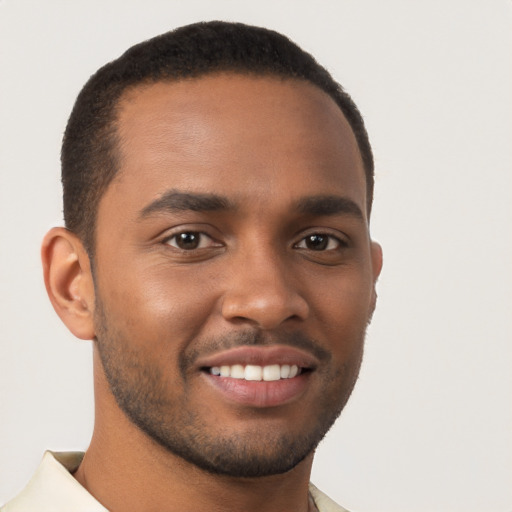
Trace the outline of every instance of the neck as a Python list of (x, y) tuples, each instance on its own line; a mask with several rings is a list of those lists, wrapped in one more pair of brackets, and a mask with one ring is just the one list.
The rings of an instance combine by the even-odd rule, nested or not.
[(96, 420), (92, 440), (81, 465), (75, 474), (75, 479), (111, 512), (157, 510), (161, 512), (189, 512), (205, 509), (211, 512), (289, 512), (307, 512), (309, 508), (308, 499), (308, 487), (313, 455), (309, 456), (293, 469), (283, 474), (256, 478), (239, 478), (209, 473), (171, 453), (151, 439), (134, 425), (119, 408), (108, 387), (96, 354), (95, 357)]

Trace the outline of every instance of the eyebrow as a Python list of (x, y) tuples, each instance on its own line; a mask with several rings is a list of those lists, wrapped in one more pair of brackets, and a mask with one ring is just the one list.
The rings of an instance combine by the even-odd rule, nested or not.
[(233, 209), (233, 206), (227, 198), (213, 194), (191, 193), (181, 192), (174, 190), (170, 190), (157, 199), (152, 202), (142, 209), (139, 215), (139, 220), (149, 216), (163, 212), (195, 211), (199, 212), (210, 211), (221, 211)]
[[(139, 216), (140, 220), (155, 214), (167, 212), (173, 213), (183, 211), (207, 212), (232, 210), (236, 209), (234, 204), (225, 197), (208, 193), (193, 193), (181, 192), (173, 189), (165, 193), (160, 197), (150, 203), (141, 210)], [(352, 200), (345, 197), (333, 195), (320, 195), (301, 198), (294, 206), (299, 213), (306, 215), (325, 216), (343, 214), (352, 216), (360, 220), (364, 220), (364, 216), (359, 206)]]
[(352, 200), (346, 197), (331, 195), (323, 195), (321, 196), (316, 196), (306, 197), (299, 200), (296, 206), (298, 211), (303, 214), (316, 215), (320, 216), (324, 215), (329, 216), (329, 215), (346, 214), (354, 217), (360, 220), (364, 220), (364, 216), (360, 207)]

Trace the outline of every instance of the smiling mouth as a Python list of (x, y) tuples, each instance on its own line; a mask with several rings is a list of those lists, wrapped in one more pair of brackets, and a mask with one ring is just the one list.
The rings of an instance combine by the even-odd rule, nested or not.
[(233, 365), (227, 365), (207, 367), (203, 368), (202, 370), (214, 376), (250, 381), (277, 381), (286, 379), (290, 379), (311, 370), (297, 365), (281, 364), (275, 364), (262, 366), (258, 365), (249, 365), (235, 364)]
[(224, 401), (246, 407), (265, 408), (282, 406), (297, 400), (305, 393), (311, 384), (311, 376), (317, 368), (319, 363), (318, 359), (308, 351), (285, 345), (273, 345), (271, 346), (241, 346), (216, 353), (202, 358), (197, 361), (197, 368), (209, 386), (219, 394), (212, 397), (219, 397)]

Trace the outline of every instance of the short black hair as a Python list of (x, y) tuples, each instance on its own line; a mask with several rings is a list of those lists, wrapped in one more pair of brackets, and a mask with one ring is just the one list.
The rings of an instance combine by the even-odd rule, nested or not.
[(373, 195), (374, 171), (372, 151), (361, 114), (348, 94), (315, 59), (282, 34), (271, 30), (239, 23), (213, 21), (198, 23), (181, 27), (133, 46), (117, 59), (100, 68), (87, 82), (77, 97), (64, 134), (61, 156), (65, 226), (80, 237), (90, 255), (94, 253), (94, 238), (97, 210), (102, 196), (118, 171), (119, 147), (117, 128), (117, 117), (119, 101), (123, 93), (129, 88), (144, 84), (198, 77), (217, 72), (230, 72), (304, 80), (315, 85), (325, 92), (336, 102), (353, 130), (361, 155), (366, 175), (368, 214), (371, 209)]

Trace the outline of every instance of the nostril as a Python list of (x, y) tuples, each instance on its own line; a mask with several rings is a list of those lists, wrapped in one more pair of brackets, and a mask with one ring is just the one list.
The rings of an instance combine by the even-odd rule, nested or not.
[(309, 307), (305, 299), (298, 294), (290, 291), (286, 293), (271, 292), (269, 289), (269, 293), (259, 293), (248, 291), (244, 293), (235, 293), (226, 294), (223, 301), (222, 308), (222, 313), (225, 319), (233, 323), (238, 324), (248, 323), (265, 330), (277, 328), (285, 322), (305, 320), (309, 313)]

